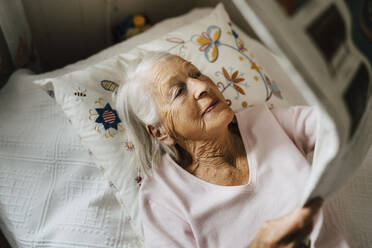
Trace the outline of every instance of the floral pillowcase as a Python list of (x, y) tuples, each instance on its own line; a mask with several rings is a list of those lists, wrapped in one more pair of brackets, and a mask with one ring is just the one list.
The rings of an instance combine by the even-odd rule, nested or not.
[(64, 111), (81, 140), (82, 144), (89, 150), (94, 161), (114, 188), (118, 199), (132, 220), (132, 226), (141, 238), (141, 227), (138, 215), (138, 204), (137, 199), (141, 178), (128, 162), (128, 154), (135, 149), (130, 141), (126, 139), (125, 127), (118, 116), (113, 104), (113, 98), (119, 85), (124, 82), (126, 69), (138, 56), (142, 51), (166, 51), (178, 55), (191, 62), (214, 81), (232, 107), (233, 111), (238, 111), (260, 102), (269, 102), (275, 105), (288, 105), (282, 97), (279, 85), (269, 76), (255, 59), (254, 51), (245, 46), (245, 42), (234, 29), (232, 24), (222, 4), (218, 4), (211, 14), (200, 20), (166, 35), (162, 38), (140, 46), (128, 53), (116, 56), (82, 70), (73, 72), (59, 77), (40, 80), (34, 82), (47, 91), (49, 95), (53, 96)]
[(203, 26), (192, 25), (187, 28), (183, 28), (167, 35), (162, 39), (143, 45), (138, 47), (145, 50), (161, 50), (178, 55), (191, 62), (214, 81), (230, 104), (234, 111), (239, 111), (257, 102), (270, 101), (282, 104), (282, 96), (280, 90), (275, 82), (271, 80), (262, 67), (256, 62), (254, 53), (246, 48), (244, 42), (234, 29), (232, 24), (223, 8), (223, 4), (219, 4), (211, 15), (220, 15), (224, 17), (217, 24), (213, 23), (210, 18), (205, 18), (199, 22), (205, 21)]

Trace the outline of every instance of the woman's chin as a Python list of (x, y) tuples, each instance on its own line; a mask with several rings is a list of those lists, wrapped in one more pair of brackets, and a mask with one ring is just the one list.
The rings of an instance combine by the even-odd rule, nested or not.
[(228, 107), (224, 107), (222, 108), (214, 109), (211, 111), (205, 114), (204, 118), (205, 118), (207, 128), (207, 132), (217, 133), (220, 131), (218, 130), (223, 130), (227, 128), (229, 124), (233, 119), (234, 117), (234, 112)]

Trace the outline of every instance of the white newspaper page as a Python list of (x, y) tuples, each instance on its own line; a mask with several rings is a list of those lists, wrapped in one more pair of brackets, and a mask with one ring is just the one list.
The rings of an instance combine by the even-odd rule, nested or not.
[[(235, 4), (262, 42), (279, 57), (278, 62), (287, 73), (293, 84), (298, 89), (309, 104), (317, 107), (318, 113), (318, 120), (317, 141), (314, 153), (311, 175), (304, 191), (302, 205), (315, 196), (319, 196), (326, 199), (342, 187), (361, 164), (371, 144), (372, 123), (370, 98), (372, 70), (370, 65), (353, 44), (350, 37), (350, 17), (343, 1), (336, 0), (318, 1), (314, 4), (305, 6), (302, 10), (292, 16), (286, 15), (276, 1), (244, 0), (233, 0)], [(343, 29), (335, 31), (335, 41), (342, 40), (337, 49), (322, 49), (322, 37), (329, 37), (327, 32), (332, 33), (335, 26), (338, 27), (341, 22)], [(320, 25), (318, 21), (322, 21), (328, 16), (333, 16), (331, 30), (321, 30), (318, 28), (328, 25)]]
[[(303, 196), (303, 203), (312, 198), (318, 196), (327, 199), (345, 185), (362, 163), (372, 143), (372, 101), (369, 102), (359, 127), (355, 134), (349, 143), (341, 144), (341, 146), (335, 154), (332, 153), (337, 145), (337, 140), (335, 137), (331, 126), (324, 125), (329, 121), (319, 120), (321, 124), (318, 134), (322, 135), (317, 139), (316, 150), (314, 156), (312, 172)], [(324, 153), (322, 150), (328, 151)]]

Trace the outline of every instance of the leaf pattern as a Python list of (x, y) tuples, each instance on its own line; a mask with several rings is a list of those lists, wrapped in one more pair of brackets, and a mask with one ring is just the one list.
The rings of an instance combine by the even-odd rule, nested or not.
[(235, 84), (233, 84), (233, 86), (237, 91), (243, 95), (245, 95), (245, 91), (239, 86)]
[(234, 80), (234, 83), (238, 83), (244, 81), (244, 78), (238, 78)]
[[(233, 86), (235, 90), (239, 93), (243, 95), (245, 95), (245, 91), (239, 86), (236, 84), (245, 80), (245, 79), (241, 77), (237, 77), (239, 76), (239, 71), (237, 70), (233, 72), (231, 76), (230, 75), (225, 68), (226, 67), (222, 67), (222, 72), (227, 81), (229, 81), (229, 83), (225, 86), (220, 82), (218, 83), (222, 84), (217, 86), (222, 89), (221, 92), (223, 93), (225, 89), (231, 86)], [(220, 86), (222, 85), (222, 87)]]
[(228, 81), (231, 81), (231, 79), (228, 73), (224, 67), (222, 67), (222, 70), (225, 77)]
[(170, 37), (165, 39), (167, 40), (166, 41), (173, 43), (182, 44), (186, 42), (183, 40), (183, 39), (175, 37)]
[(235, 80), (238, 74), (238, 71), (235, 71), (232, 75), (231, 77), (233, 82)]

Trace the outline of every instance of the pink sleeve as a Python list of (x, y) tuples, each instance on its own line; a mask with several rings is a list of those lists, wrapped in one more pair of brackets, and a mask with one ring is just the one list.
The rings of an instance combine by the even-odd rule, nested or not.
[(196, 247), (194, 237), (191, 229), (188, 223), (176, 214), (168, 209), (163, 207), (152, 201), (148, 200), (144, 200), (142, 203), (141, 215), (144, 232), (145, 240), (145, 247)]
[(305, 155), (314, 150), (316, 138), (316, 127), (317, 123), (316, 116), (316, 112), (313, 107), (301, 106), (296, 106), (285, 109), (278, 108), (274, 108), (271, 110), (274, 115), (284, 130), (290, 138), (295, 144), (301, 152)]

